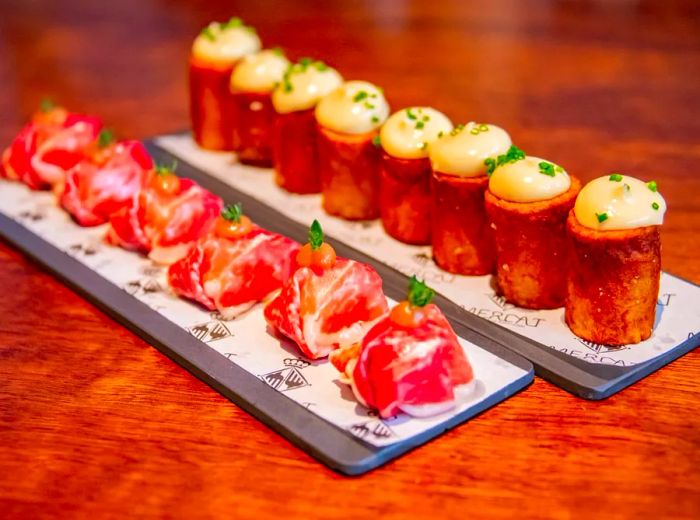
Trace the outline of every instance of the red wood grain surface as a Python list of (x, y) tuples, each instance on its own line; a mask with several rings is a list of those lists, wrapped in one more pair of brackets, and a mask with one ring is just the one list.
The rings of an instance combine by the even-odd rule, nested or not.
[[(474, 518), (700, 518), (700, 352), (694, 352), (604, 402), (585, 402), (539, 379), (526, 391), (395, 462), (361, 478), (344, 478), (323, 467), (91, 306), (0, 241), (0, 517), (5, 518)], [(187, 127), (187, 55), (192, 38), (207, 21), (239, 15), (255, 26), (268, 46), (282, 45), (294, 57), (309, 55), (325, 59), (349, 79), (366, 79), (383, 87), (393, 107), (429, 103), (460, 122), (474, 120), (502, 125), (525, 151), (555, 161), (585, 181), (615, 170), (658, 182), (670, 208), (662, 232), (664, 269), (700, 283), (700, 202), (700, 144), (700, 7), (697, 2), (609, 0), (467, 2), (458, 0), (197, 2), (154, 0), (123, 0), (119, 2), (3, 0), (0, 9), (0, 143), (7, 143), (44, 94), (76, 110), (99, 114), (123, 137), (143, 137)]]

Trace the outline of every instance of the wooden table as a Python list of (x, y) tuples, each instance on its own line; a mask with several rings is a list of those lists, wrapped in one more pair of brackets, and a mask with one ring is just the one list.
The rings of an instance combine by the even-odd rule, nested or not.
[[(312, 518), (509, 518), (514, 517), (699, 518), (700, 510), (700, 352), (694, 352), (605, 402), (584, 402), (539, 379), (529, 389), (422, 448), (362, 478), (344, 478), (323, 467), (121, 327), (4, 244), (0, 249), (0, 518), (259, 517)], [(697, 2), (574, 1), (548, 2), (381, 1), (353, 2), (200, 2), (143, 0), (113, 2), (8, 0), (0, 9), (0, 143), (7, 143), (45, 93), (75, 110), (99, 114), (122, 136), (141, 137), (187, 127), (185, 61), (192, 38), (208, 20), (238, 14), (256, 26), (267, 45), (283, 45), (293, 57), (312, 55), (326, 59), (350, 79), (368, 79), (384, 87), (393, 107), (429, 103), (460, 121), (487, 121), (503, 125), (525, 151), (556, 161), (586, 180), (615, 170), (657, 180), (670, 208), (663, 230), (664, 268), (699, 283), (700, 174), (700, 16)]]

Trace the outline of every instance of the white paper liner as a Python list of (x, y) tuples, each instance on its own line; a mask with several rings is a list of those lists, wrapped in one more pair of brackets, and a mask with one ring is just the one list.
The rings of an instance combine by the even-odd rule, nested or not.
[(383, 446), (407, 439), (443, 422), (472, 407), (524, 376), (525, 371), (461, 338), (461, 343), (473, 367), (476, 378), (474, 392), (461, 398), (453, 410), (431, 418), (418, 419), (402, 415), (389, 420), (379, 420), (375, 414), (356, 402), (349, 387), (339, 382), (339, 374), (328, 361), (309, 362), (301, 358), (298, 350), (292, 343), (282, 342), (268, 332), (261, 305), (257, 305), (246, 314), (233, 321), (223, 321), (221, 317), (171, 293), (165, 279), (165, 268), (156, 265), (144, 256), (108, 245), (103, 240), (107, 225), (90, 228), (81, 228), (57, 206), (54, 196), (48, 192), (34, 192), (21, 184), (0, 179), (0, 211), (49, 243), (70, 255), (181, 327), (236, 364), (324, 419), (375, 446)]
[(438, 268), (433, 261), (430, 246), (412, 246), (401, 243), (385, 233), (379, 221), (365, 222), (351, 222), (328, 215), (322, 210), (320, 195), (294, 195), (283, 190), (274, 183), (272, 170), (246, 166), (236, 163), (232, 154), (206, 151), (198, 147), (188, 134), (158, 137), (157, 144), (187, 162), (221, 180), (238, 190), (263, 202), (291, 219), (306, 225), (316, 218), (321, 222), (326, 234), (408, 275), (416, 275), (445, 297), (472, 313), (503, 326), (553, 349), (590, 363), (630, 366), (650, 360), (678, 346), (691, 336), (700, 332), (700, 288), (679, 278), (662, 273), (656, 325), (651, 338), (639, 344), (615, 347), (587, 342), (575, 336), (565, 324), (563, 309), (547, 310), (526, 310), (505, 302), (492, 288), (492, 276), (470, 276), (454, 275)]

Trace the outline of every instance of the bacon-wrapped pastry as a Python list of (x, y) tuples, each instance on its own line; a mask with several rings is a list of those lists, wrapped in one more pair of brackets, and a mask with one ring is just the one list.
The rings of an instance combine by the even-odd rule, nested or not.
[(154, 261), (163, 264), (172, 264), (186, 255), (190, 247), (202, 236), (209, 232), (222, 209), (223, 204), (220, 198), (201, 187), (192, 180), (178, 177), (174, 172), (174, 167), (157, 166), (149, 173), (145, 186), (129, 205), (110, 216), (110, 225), (106, 238), (108, 242), (132, 250), (144, 252)]
[(288, 68), (284, 75), (283, 80), (275, 89), (272, 95), (272, 101), (276, 114), (273, 135), (273, 158), (276, 184), (290, 192), (304, 194), (320, 192), (316, 122), (314, 109), (320, 99), (342, 83), (342, 79), (338, 72), (324, 63), (310, 58), (303, 58)]
[(458, 125), (449, 134), (444, 134), (431, 145), (429, 153), (432, 166), (432, 239), (433, 258), (439, 267), (453, 273), (465, 275), (486, 275), (493, 271), (495, 264), (495, 243), (484, 205), (484, 194), (488, 186), (488, 178), (484, 160), (506, 153), (512, 141), (504, 130), (494, 125), (473, 123)]
[(378, 137), (379, 128), (388, 117), (389, 107), (380, 88), (363, 81), (348, 81), (320, 100), (315, 112), (318, 128), (318, 162), (322, 192), (323, 208), (329, 214), (352, 220), (371, 220), (379, 217), (379, 175), (381, 152), (374, 143)]
[(386, 298), (382, 289), (382, 280), (371, 266), (343, 258), (337, 258), (334, 249), (324, 241), (320, 224), (315, 220), (310, 229), (309, 242), (298, 252), (297, 261), (300, 267), (289, 279), (278, 296), (266, 306), (264, 314), (266, 321), (273, 329), (294, 341), (305, 355), (312, 359), (325, 357), (334, 349), (358, 342), (377, 319), (384, 315), (388, 309)]
[(240, 204), (225, 207), (217, 220), (213, 231), (200, 239), (185, 257), (170, 266), (168, 272), (168, 281), (175, 294), (197, 301), (209, 309), (219, 311), (224, 318), (231, 319), (243, 313), (257, 303), (263, 301), (272, 293), (280, 289), (297, 267), (296, 258), (300, 245), (293, 240), (260, 228), (252, 223), (249, 218), (242, 214)]
[(32, 189), (42, 189), (55, 188), (59, 194), (62, 188), (66, 172), (83, 158), (84, 151), (96, 138), (102, 126), (101, 122), (98, 118), (71, 113), (48, 102), (43, 102), (41, 110), (34, 115), (31, 122), (22, 129), (2, 155), (2, 170), (5, 177), (23, 182)]
[(382, 158), (380, 190), (380, 209), (383, 226), (387, 233), (398, 240), (409, 244), (428, 245), (431, 241), (431, 166), (428, 157), (430, 143), (437, 139), (440, 132), (446, 133), (452, 131), (452, 123), (445, 115), (431, 108), (425, 107), (412, 107), (397, 112), (391, 116), (383, 126), (380, 133), (381, 145), (384, 151)]
[(233, 18), (225, 23), (212, 22), (202, 30), (193, 43), (189, 63), (190, 108), (194, 140), (204, 148), (214, 150), (233, 150), (233, 126), (235, 119), (234, 105), (230, 91), (230, 79), (234, 67), (243, 56), (260, 50), (261, 43), (254, 29), (243, 24), (240, 18)]
[(271, 99), (271, 93), (276, 84), (280, 83), (289, 64), (281, 49), (265, 50), (258, 53), (245, 56), (235, 68), (231, 78), (231, 90), (235, 113), (235, 120), (233, 126), (233, 148), (240, 162), (257, 166), (268, 167), (272, 166), (272, 131), (275, 113)]
[(546, 309), (562, 307), (565, 299), (569, 244), (566, 235), (566, 219), (580, 189), (580, 182), (559, 166), (535, 157), (526, 156), (524, 152), (515, 146), (511, 146), (506, 154), (485, 161), (490, 172), (489, 188), (485, 195), (485, 206), (494, 230), (496, 246), (496, 271), (499, 290), (509, 302), (524, 308)]
[(635, 178), (615, 173), (589, 182), (579, 193), (573, 210), (568, 214), (567, 229), (572, 245), (569, 261), (568, 287), (565, 312), (566, 322), (574, 334), (588, 341), (611, 345), (635, 344), (650, 337), (655, 321), (661, 270), (661, 243), (659, 230), (666, 210), (666, 204), (654, 181), (645, 183)]
[(424, 417), (441, 413), (453, 407), (458, 396), (470, 392), (474, 378), (472, 368), (451, 326), (438, 307), (430, 303), (434, 292), (414, 277), (410, 281), (408, 299), (398, 304), (365, 335), (361, 343), (331, 353), (330, 360), (343, 375), (343, 380), (350, 384), (357, 399), (361, 404), (377, 411), (381, 417), (387, 418), (402, 412), (415, 417)]
[(110, 132), (103, 129), (96, 142), (87, 153), (85, 158), (67, 172), (64, 189), (60, 199), (60, 204), (82, 226), (95, 226), (108, 222), (110, 216), (123, 208), (128, 206), (144, 185), (147, 174), (153, 167), (153, 163), (142, 142), (131, 140), (114, 143)]

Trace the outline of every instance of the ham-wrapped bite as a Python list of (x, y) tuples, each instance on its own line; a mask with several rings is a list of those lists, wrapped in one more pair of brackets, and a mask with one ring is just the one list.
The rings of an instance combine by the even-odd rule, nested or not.
[(428, 157), (430, 144), (437, 139), (441, 132), (446, 133), (452, 130), (452, 123), (443, 113), (428, 107), (411, 107), (397, 112), (390, 117), (383, 126), (380, 133), (380, 142), (384, 151), (381, 164), (380, 203), (381, 220), (387, 233), (398, 240), (409, 244), (428, 245), (431, 241), (431, 165)]
[(176, 294), (197, 301), (210, 310), (218, 310), (227, 320), (236, 317), (280, 289), (297, 267), (296, 257), (301, 245), (281, 235), (267, 231), (253, 224), (248, 217), (242, 214), (240, 204), (225, 207), (217, 220), (213, 231), (201, 238), (186, 256), (169, 267), (168, 274), (169, 285)]
[(323, 208), (329, 214), (352, 220), (371, 220), (379, 217), (379, 186), (381, 151), (375, 144), (381, 126), (388, 117), (389, 107), (380, 88), (366, 81), (348, 81), (320, 100), (315, 112), (318, 128), (318, 161), (322, 192)]
[(385, 314), (388, 309), (386, 298), (382, 289), (382, 280), (371, 266), (343, 258), (337, 258), (333, 248), (323, 241), (323, 234), (319, 223), (315, 220), (310, 229), (309, 242), (298, 252), (297, 261), (300, 266), (283, 287), (281, 293), (265, 307), (265, 320), (274, 330), (293, 340), (307, 357), (314, 359), (325, 357), (334, 349), (351, 345), (359, 341), (376, 320)]
[(565, 318), (572, 332), (585, 340), (601, 344), (620, 345), (637, 343), (650, 337), (655, 321), (661, 271), (661, 248), (660, 229), (666, 209), (666, 204), (654, 181), (645, 183), (635, 178), (615, 173), (590, 182), (579, 193), (573, 210), (568, 214), (567, 229), (571, 244)]
[(31, 122), (22, 129), (2, 155), (2, 170), (5, 177), (23, 182), (32, 189), (45, 189), (54, 188), (59, 194), (62, 189), (66, 172), (84, 158), (84, 151), (97, 137), (102, 125), (98, 118), (71, 113), (48, 102), (43, 102), (40, 111), (34, 115)]
[(233, 146), (233, 127), (235, 120), (235, 112), (230, 91), (230, 78), (235, 66), (243, 56), (260, 50), (261, 43), (254, 29), (244, 24), (240, 18), (235, 17), (224, 23), (213, 22), (203, 29), (193, 43), (189, 63), (190, 110), (194, 140), (203, 148), (215, 150), (231, 150)]
[(467, 394), (474, 379), (473, 370), (451, 326), (438, 307), (431, 303), (434, 292), (414, 277), (410, 281), (408, 299), (398, 304), (365, 335), (360, 343), (331, 353), (330, 360), (341, 373), (343, 381), (349, 383), (357, 399), (361, 404), (377, 411), (381, 417), (387, 418), (402, 412), (415, 417), (424, 417), (444, 412), (454, 407), (460, 394)]
[(271, 100), (271, 94), (275, 86), (281, 82), (289, 63), (280, 49), (266, 50), (244, 57), (235, 68), (231, 78), (231, 89), (235, 113), (235, 120), (233, 126), (233, 148), (240, 162), (263, 167), (272, 167), (272, 135), (275, 112)]
[(144, 187), (128, 206), (111, 215), (107, 238), (108, 242), (129, 249), (143, 252), (156, 262), (169, 265), (184, 257), (192, 245), (202, 236), (209, 232), (222, 209), (223, 203), (220, 198), (201, 187), (192, 180), (178, 177), (174, 172), (174, 167), (156, 166), (154, 170), (150, 171)]
[(563, 306), (566, 293), (569, 245), (566, 233), (566, 219), (580, 189), (580, 183), (577, 178), (568, 174), (561, 166), (526, 154), (515, 146), (511, 146), (506, 154), (485, 161), (490, 171), (489, 187), (485, 194), (485, 207), (493, 228), (496, 246), (496, 274), (499, 291), (509, 302), (524, 308), (549, 309)]
[(276, 184), (290, 192), (303, 194), (320, 192), (320, 183), (315, 108), (320, 99), (342, 83), (342, 78), (338, 72), (323, 62), (309, 58), (303, 58), (286, 70), (282, 81), (272, 92), (272, 102), (276, 113), (273, 131), (273, 157)]
[(142, 142), (131, 140), (114, 143), (110, 133), (103, 129), (94, 145), (85, 158), (67, 172), (64, 189), (60, 199), (61, 206), (82, 226), (93, 226), (106, 223), (111, 215), (128, 206), (144, 185), (147, 174), (153, 167), (153, 163)]

